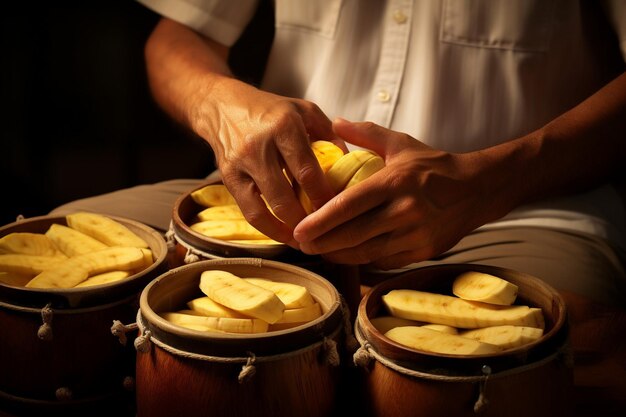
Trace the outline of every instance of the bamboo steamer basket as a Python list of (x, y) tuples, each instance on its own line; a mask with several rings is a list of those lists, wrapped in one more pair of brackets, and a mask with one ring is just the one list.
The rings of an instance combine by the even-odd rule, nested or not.
[[(152, 251), (155, 261), (150, 267), (119, 282), (81, 288), (59, 289), (37, 289), (0, 284), (0, 404), (4, 404), (6, 409), (30, 413), (42, 412), (69, 415), (74, 412), (81, 414), (113, 406), (118, 410), (126, 404), (134, 383), (134, 350), (121, 344), (111, 333), (114, 319), (133, 320), (136, 314), (139, 296), (146, 284), (164, 271), (167, 248), (165, 240), (158, 232), (143, 224), (127, 219), (109, 216), (127, 227), (145, 240)], [(45, 233), (52, 223), (67, 225), (65, 217), (41, 216), (16, 221), (0, 228), (0, 237), (13, 232)]]
[[(137, 350), (137, 416), (142, 417), (154, 417), (178, 415), (193, 416), (274, 416), (330, 416), (335, 406), (341, 374), (338, 366), (341, 355), (341, 341), (346, 323), (339, 294), (331, 284), (320, 276), (300, 267), (260, 258), (232, 258), (200, 261), (170, 270), (148, 285), (141, 296), (137, 322), (140, 335), (135, 342)], [(200, 275), (204, 270), (224, 270), (243, 277), (252, 276), (304, 285), (322, 306), (323, 316), (313, 321), (290, 329), (259, 334), (210, 333), (186, 329), (167, 322), (158, 313), (184, 308), (186, 302), (203, 294), (199, 290)]]
[[(426, 267), (403, 273), (373, 287), (360, 303), (355, 328), (355, 334), (361, 346), (354, 355), (354, 362), (363, 368), (362, 387), (366, 410), (375, 417), (416, 416), (508, 416), (542, 416), (571, 415), (572, 361), (568, 348), (568, 330), (566, 306), (559, 293), (540, 280), (522, 273), (497, 267), (469, 264), (450, 264)], [(493, 355), (481, 355), (473, 356), (436, 354), (409, 348), (387, 338), (372, 325), (370, 319), (386, 313), (381, 297), (392, 289), (413, 289), (452, 295), (451, 284), (456, 276), (470, 270), (492, 274), (518, 285), (519, 291), (516, 303), (542, 308), (546, 324), (544, 335), (538, 341)]]

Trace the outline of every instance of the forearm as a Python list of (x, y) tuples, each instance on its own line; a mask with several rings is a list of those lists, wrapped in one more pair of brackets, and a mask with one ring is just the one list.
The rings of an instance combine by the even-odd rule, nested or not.
[(205, 38), (186, 27), (168, 19), (162, 19), (156, 27), (146, 43), (145, 54), (149, 85), (156, 102), (172, 117), (189, 128), (194, 129), (197, 105), (213, 87), (218, 80), (225, 77), (233, 77), (227, 64), (229, 49), (225, 46)]
[(476, 159), (476, 166), (487, 171), (482, 173), (479, 188), (486, 198), (495, 198), (493, 210), (490, 220), (497, 218), (519, 205), (548, 197), (581, 191), (624, 175), (623, 168), (626, 164), (626, 74), (622, 74), (602, 89), (577, 106), (536, 131), (520, 138), (467, 156)]

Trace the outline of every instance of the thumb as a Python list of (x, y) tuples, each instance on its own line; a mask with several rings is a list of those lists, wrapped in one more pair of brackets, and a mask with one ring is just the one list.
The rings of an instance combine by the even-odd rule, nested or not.
[(392, 135), (396, 135), (397, 133), (371, 122), (351, 122), (341, 118), (338, 118), (333, 121), (333, 129), (335, 134), (347, 142), (360, 147), (371, 150), (380, 155), (386, 155), (388, 152), (388, 140)]

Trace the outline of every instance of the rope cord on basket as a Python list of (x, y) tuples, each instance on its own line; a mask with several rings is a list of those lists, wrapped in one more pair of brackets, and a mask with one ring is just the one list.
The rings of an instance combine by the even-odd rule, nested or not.
[(38, 338), (45, 341), (51, 341), (53, 338), (53, 334), (51, 324), (53, 319), (54, 313), (51, 307), (51, 303), (49, 303), (41, 309), (42, 324), (39, 328), (37, 334)]
[(211, 362), (222, 363), (242, 363), (243, 365), (238, 377), (240, 383), (246, 382), (252, 378), (256, 371), (255, 363), (271, 362), (295, 356), (315, 349), (320, 348), (324, 359), (331, 366), (339, 366), (339, 355), (337, 351), (336, 343), (332, 339), (336, 337), (342, 328), (342, 326), (338, 326), (333, 332), (320, 341), (296, 350), (279, 354), (267, 356), (257, 356), (252, 352), (247, 352), (249, 356), (241, 357), (226, 357), (207, 355), (184, 351), (178, 349), (171, 346), (152, 335), (151, 331), (146, 328), (140, 311), (138, 311), (136, 324), (140, 334), (135, 340), (135, 348), (142, 353), (147, 353), (150, 349), (150, 344), (153, 343), (167, 352), (180, 357)]
[(126, 333), (137, 330), (137, 325), (136, 323), (125, 325), (119, 320), (114, 320), (111, 329), (111, 333), (119, 338), (119, 343), (126, 347), (127, 341)]
[(418, 378), (443, 382), (454, 382), (479, 383), (479, 394), (474, 406), (474, 411), (477, 413), (483, 410), (489, 402), (486, 396), (486, 386), (489, 379), (500, 378), (524, 372), (538, 367), (557, 359), (563, 360), (567, 366), (571, 349), (566, 342), (555, 352), (535, 362), (494, 373), (488, 365), (483, 365), (481, 369), (482, 375), (466, 376), (454, 376), (435, 374), (410, 369), (400, 365), (396, 362), (378, 353), (364, 337), (359, 328), (357, 322), (355, 322), (354, 331), (356, 338), (361, 345), (352, 357), (355, 365), (366, 368), (373, 358), (385, 366), (399, 373)]
[(168, 230), (164, 235), (166, 242), (167, 247), (169, 252), (173, 251), (174, 250), (176, 245), (175, 236), (175, 232), (174, 228), (173, 221), (170, 221)]

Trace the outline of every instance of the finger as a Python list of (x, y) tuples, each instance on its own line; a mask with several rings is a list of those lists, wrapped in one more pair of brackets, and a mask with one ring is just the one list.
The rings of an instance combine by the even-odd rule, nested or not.
[(367, 183), (362, 183), (357, 186), (349, 188), (343, 191), (332, 199), (318, 210), (306, 217), (298, 224), (294, 230), (294, 238), (301, 243), (310, 242), (342, 224), (382, 204), (387, 198), (387, 194), (385, 184), (378, 179), (384, 178), (384, 169), (369, 177)]
[(245, 178), (240, 177), (224, 176), (224, 183), (227, 187), (237, 202), (243, 213), (247, 221), (254, 227), (262, 233), (271, 238), (278, 241), (297, 246), (297, 242), (294, 241), (292, 235), (292, 229), (287, 225), (275, 217), (268, 209), (255, 183), (249, 177)]
[[(335, 251), (323, 255), (324, 258), (334, 263), (345, 264), (373, 264), (382, 269), (389, 269), (401, 267), (413, 262), (428, 259), (431, 252), (428, 243), (418, 240), (415, 233), (411, 233), (400, 236), (394, 233), (387, 233), (376, 237), (352, 248)], [(414, 247), (409, 251), (404, 251), (405, 247)]]
[(337, 136), (354, 145), (374, 151), (380, 155), (385, 156), (390, 152), (390, 146), (397, 146), (400, 140), (405, 141), (406, 135), (390, 130), (371, 122), (351, 122), (341, 118), (338, 118), (333, 121), (333, 129)]
[(304, 253), (312, 255), (327, 253), (355, 247), (380, 235), (386, 234), (406, 226), (406, 222), (413, 221), (398, 215), (394, 215), (394, 211), (388, 207), (379, 206), (336, 227), (312, 241), (301, 244), (301, 249)]
[[(296, 181), (309, 198), (314, 208), (318, 208), (322, 206), (335, 195), (327, 181), (321, 168), (310, 146), (307, 134), (302, 123), (293, 123), (288, 129), (282, 130), (276, 138), (276, 144), (284, 162), (294, 181)], [(297, 223), (289, 223), (294, 227), (304, 216), (297, 218)], [(299, 213), (304, 213), (304, 210), (300, 207)], [(298, 201), (292, 191), (293, 198)], [(288, 215), (295, 217), (293, 213)]]

